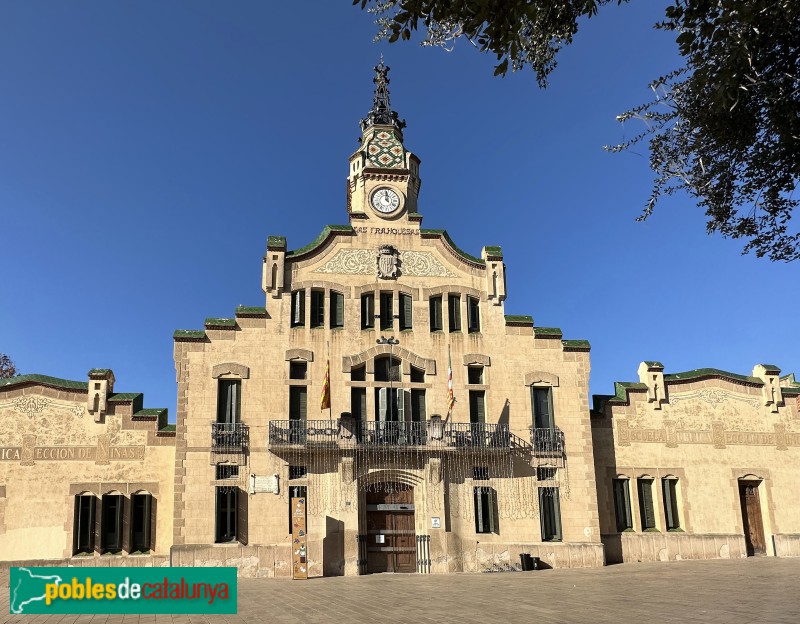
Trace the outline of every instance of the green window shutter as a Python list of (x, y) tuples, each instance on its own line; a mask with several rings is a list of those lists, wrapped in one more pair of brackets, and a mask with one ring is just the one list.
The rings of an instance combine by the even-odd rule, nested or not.
[(305, 325), (305, 290), (297, 290), (292, 293), (292, 326), (301, 326)]
[(425, 390), (417, 389), (411, 390), (412, 416), (412, 420), (415, 422), (424, 422), (426, 418)]
[(442, 331), (442, 296), (437, 296), (435, 297), (431, 297), (429, 301), (430, 315), (430, 331)]
[(298, 387), (299, 393), (299, 409), (300, 419), (305, 420), (307, 419), (307, 387)]
[(363, 421), (365, 417), (366, 407), (366, 388), (351, 388), (351, 416), (358, 421)]
[(677, 504), (677, 480), (666, 478), (662, 480), (662, 485), (666, 525), (667, 530), (672, 530), (680, 527)]
[(330, 296), (330, 313), (329, 315), (331, 328), (339, 328), (344, 326), (344, 297), (342, 293), (331, 291)]
[(470, 415), (470, 423), (485, 423), (485, 392), (472, 390), (473, 391), (469, 391)]
[(627, 479), (613, 479), (612, 484), (616, 519), (617, 521), (617, 531), (623, 531), (632, 527), (630, 506), (629, 489), (629, 483)]
[(400, 293), (400, 329), (405, 330), (412, 329), (412, 297), (409, 295)]
[(461, 322), (460, 295), (448, 295), (448, 302), (449, 326), (449, 332), (456, 332), (461, 330)]
[(484, 533), (483, 507), (483, 503), (482, 488), (478, 487), (474, 487), (474, 505), (475, 527), (475, 533)]
[(553, 508), (553, 529), (554, 527), (553, 535), (554, 535), (553, 539), (560, 540), (562, 539), (562, 532), (560, 508), (560, 488), (555, 487), (551, 488), (552, 492)]
[(405, 423), (406, 417), (406, 396), (407, 394), (405, 389), (400, 388), (395, 390), (396, 393), (395, 398), (396, 402), (396, 406), (397, 422)]
[(479, 300), (472, 297), (468, 297), (467, 302), (468, 326), (468, 333), (480, 332), (479, 305)]
[(652, 496), (652, 489), (653, 481), (650, 479), (638, 479), (639, 501), (642, 530), (655, 528), (655, 517)]
[(498, 533), (496, 519), (497, 506), (496, 493), (493, 488), (485, 488), (488, 511), (488, 532), (493, 533)]
[(534, 418), (534, 428), (553, 428), (554, 424), (552, 416), (551, 401), (551, 388), (531, 387)]

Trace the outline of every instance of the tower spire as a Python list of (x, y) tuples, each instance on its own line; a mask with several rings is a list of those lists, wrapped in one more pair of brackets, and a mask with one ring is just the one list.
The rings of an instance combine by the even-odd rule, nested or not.
[(374, 125), (388, 125), (393, 127), (401, 133), (406, 124), (404, 120), (400, 120), (397, 113), (391, 109), (388, 85), (390, 81), (388, 77), (389, 67), (385, 65), (381, 54), (380, 61), (378, 65), (374, 67), (375, 75), (373, 79), (375, 86), (372, 109), (368, 112), (367, 117), (360, 122), (362, 132)]

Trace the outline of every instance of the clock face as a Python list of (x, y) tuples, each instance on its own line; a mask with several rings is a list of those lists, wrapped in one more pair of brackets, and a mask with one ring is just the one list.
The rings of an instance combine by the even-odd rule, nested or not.
[(386, 187), (383, 187), (378, 189), (373, 193), (370, 201), (373, 208), (380, 213), (387, 214), (391, 213), (398, 209), (400, 202), (400, 198), (397, 192), (390, 188)]

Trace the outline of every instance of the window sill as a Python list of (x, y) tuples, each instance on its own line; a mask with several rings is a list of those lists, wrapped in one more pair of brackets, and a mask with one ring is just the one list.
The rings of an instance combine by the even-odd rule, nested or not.
[(562, 538), (553, 538), (551, 539), (543, 539), (542, 542), (545, 543), (560, 543), (562, 542)]
[(670, 533), (685, 533), (685, 532), (682, 528), (678, 527), (677, 528), (667, 529), (667, 532)]
[(647, 533), (660, 533), (661, 531), (657, 528), (647, 528), (642, 530), (642, 532)]

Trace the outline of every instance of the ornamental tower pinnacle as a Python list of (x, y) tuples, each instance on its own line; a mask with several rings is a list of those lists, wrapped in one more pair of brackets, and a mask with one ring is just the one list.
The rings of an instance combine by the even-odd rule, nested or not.
[(347, 184), (347, 207), (351, 224), (356, 225), (365, 221), (385, 226), (387, 220), (399, 225), (413, 225), (418, 227), (422, 217), (417, 212), (417, 199), (421, 183), (419, 176), (420, 159), (404, 148), (403, 131), (406, 124), (391, 107), (388, 85), (390, 81), (388, 77), (389, 68), (381, 58), (379, 64), (375, 67), (373, 104), (366, 117), (360, 121), (362, 135), (360, 139), (361, 147), (350, 158), (350, 168)]

